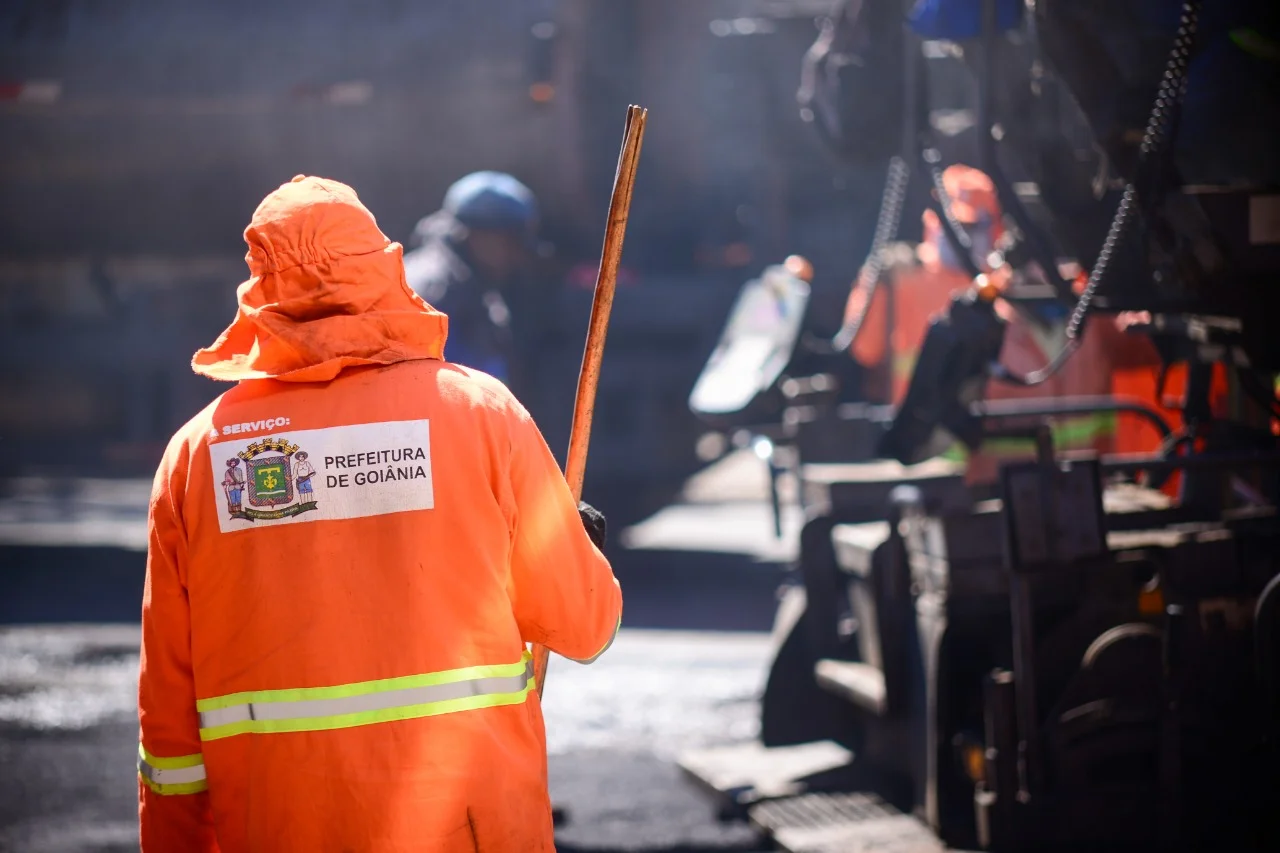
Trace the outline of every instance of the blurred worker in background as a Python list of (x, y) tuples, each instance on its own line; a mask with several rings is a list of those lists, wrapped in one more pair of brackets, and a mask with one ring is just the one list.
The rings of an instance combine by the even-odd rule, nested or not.
[(239, 312), (223, 336), (192, 359), (196, 373), (236, 384), (177, 432), (157, 472), (150, 505), (148, 562), (142, 613), (139, 776), (142, 851), (553, 851), (542, 715), (526, 643), (539, 643), (566, 657), (588, 663), (608, 648), (620, 623), (621, 593), (603, 554), (604, 518), (585, 504), (577, 504), (528, 412), (498, 380), (443, 360), (447, 319), (408, 289), (399, 245), (389, 241), (349, 186), (300, 175), (265, 198), (245, 233), (251, 277), (238, 288)]
[[(935, 212), (927, 209), (923, 215), (923, 241), (910, 252), (893, 250), (868, 309), (866, 290), (853, 288), (846, 306), (846, 321), (867, 309), (867, 314), (852, 345), (852, 356), (863, 366), (888, 376), (887, 388), (881, 388), (880, 399), (898, 406), (905, 396), (931, 318), (947, 306), (952, 296), (970, 286), (971, 278), (947, 241)], [(989, 177), (967, 166), (953, 166), (944, 171), (944, 183), (951, 200), (952, 212), (971, 239), (978, 268), (986, 269), (986, 259), (1003, 233), (999, 206)]]
[(520, 382), (511, 307), (528, 287), (539, 219), (537, 202), (532, 192), (511, 175), (486, 170), (467, 175), (448, 188), (441, 210), (421, 220), (414, 230), (404, 262), (408, 283), (417, 294), (450, 317), (449, 356), (454, 362), (483, 370), (518, 390)]
[[(923, 240), (908, 257), (895, 257), (886, 268), (852, 348), (852, 356), (866, 367), (889, 372), (887, 401), (899, 406), (905, 396), (931, 317), (947, 308), (952, 296), (971, 286), (970, 276), (932, 209), (923, 214)], [(985, 399), (1036, 398), (1106, 395), (1113, 393), (1113, 372), (1158, 363), (1158, 356), (1145, 338), (1123, 334), (1109, 317), (1093, 317), (1087, 320), (1080, 347), (1058, 372), (1042, 384), (1024, 387), (994, 380), (987, 383)], [(943, 181), (953, 214), (972, 242), (974, 264), (990, 274), (989, 257), (1003, 236), (1002, 213), (994, 187), (988, 175), (966, 165), (954, 165), (944, 170)], [(1046, 322), (1033, 321), (1000, 299), (996, 307), (1007, 324), (1000, 362), (1014, 373), (1024, 375), (1044, 367), (1065, 345), (1065, 317)], [(1111, 413), (1055, 418), (1053, 422), (1055, 446), (1062, 450), (1091, 449), (1103, 454), (1115, 449), (1117, 418)], [(1034, 456), (1032, 442), (994, 438), (968, 457), (967, 479), (974, 483), (992, 482), (998, 473), (998, 462)], [(866, 304), (866, 294), (861, 287), (851, 291), (845, 318), (856, 317)], [(1008, 286), (1008, 274), (992, 276), (1001, 287)]]

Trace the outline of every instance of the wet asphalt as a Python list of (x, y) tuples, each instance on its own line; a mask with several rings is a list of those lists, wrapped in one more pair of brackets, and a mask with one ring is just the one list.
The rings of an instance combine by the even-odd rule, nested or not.
[[(600, 851), (752, 851), (766, 848), (746, 825), (717, 823), (712, 805), (682, 777), (673, 760), (682, 750), (748, 739), (756, 733), (758, 696), (770, 657), (768, 633), (782, 568), (736, 555), (618, 549), (611, 555), (625, 592), (627, 626), (606, 656), (588, 668), (553, 657), (545, 698), (552, 797), (568, 818), (557, 832), (557, 846), (566, 853)], [(143, 554), (108, 548), (10, 547), (0, 549), (0, 853), (113, 853), (137, 849), (135, 774), (138, 643), (137, 611), (141, 593)]]
[[(689, 547), (712, 533), (731, 544), (749, 542), (768, 520), (760, 514), (765, 487), (758, 464), (740, 458), (692, 481), (681, 511), (658, 513), (655, 522), (612, 534), (608, 553), (624, 590), (624, 629), (608, 654), (588, 668), (553, 657), (544, 699), (552, 799), (567, 817), (557, 831), (557, 846), (565, 853), (620, 851), (753, 851), (767, 848), (746, 825), (718, 823), (713, 805), (682, 777), (674, 761), (680, 751), (751, 739), (756, 734), (759, 696), (770, 657), (769, 636), (784, 568), (768, 535), (750, 547)], [(85, 481), (58, 491), (35, 481), (0, 493), (0, 853), (113, 853), (137, 850), (136, 786), (138, 619), (145, 563), (145, 483)], [(729, 500), (744, 511), (708, 516), (704, 506)]]
[[(557, 834), (563, 851), (743, 851), (760, 849), (756, 838), (746, 826), (717, 824), (709, 804), (681, 777), (672, 760), (681, 750), (751, 738), (756, 732), (756, 700), (768, 652), (767, 636), (753, 633), (654, 631), (627, 629), (604, 658), (587, 668), (555, 658), (549, 673), (545, 698), (552, 795), (569, 817)], [(134, 760), (137, 736), (135, 702), (138, 662), (136, 625), (16, 625), (0, 629), (0, 850), (27, 853), (111, 853), (137, 849)]]

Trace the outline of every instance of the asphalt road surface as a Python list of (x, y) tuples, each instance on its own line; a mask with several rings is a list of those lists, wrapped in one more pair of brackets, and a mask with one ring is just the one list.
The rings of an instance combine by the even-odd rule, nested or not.
[[(676, 505), (642, 523), (612, 534), (608, 553), (624, 590), (627, 627), (603, 659), (587, 668), (553, 657), (545, 695), (552, 798), (569, 816), (557, 835), (561, 851), (749, 851), (760, 847), (748, 827), (716, 823), (712, 806), (679, 774), (673, 759), (682, 750), (751, 739), (757, 731), (757, 700), (769, 658), (768, 636), (786, 555), (793, 552), (799, 517), (789, 498), (783, 538), (773, 536), (763, 465), (747, 452), (730, 456), (691, 479)], [(135, 786), (138, 618), (144, 570), (147, 481), (43, 480), (36, 478), (0, 484), (0, 853), (110, 853), (137, 849)]]
[[(755, 836), (746, 826), (715, 823), (710, 805), (680, 776), (671, 759), (683, 749), (748, 739), (756, 733), (756, 702), (768, 656), (768, 637), (759, 633), (624, 630), (609, 653), (589, 668), (554, 658), (545, 691), (552, 798), (567, 811), (568, 821), (557, 833), (561, 851), (745, 851), (761, 849)], [(24, 626), (0, 627), (0, 850), (27, 853), (112, 853), (137, 849), (135, 798), (137, 627), (128, 625)]]

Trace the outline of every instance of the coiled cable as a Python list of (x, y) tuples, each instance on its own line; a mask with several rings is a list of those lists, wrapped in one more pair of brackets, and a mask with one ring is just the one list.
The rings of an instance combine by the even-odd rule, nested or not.
[(1079, 346), (1083, 327), (1095, 295), (1104, 282), (1112, 260), (1127, 234), (1137, 209), (1138, 197), (1137, 183), (1142, 173), (1152, 160), (1162, 154), (1172, 139), (1171, 132), (1188, 87), (1188, 71), (1198, 26), (1201, 0), (1185, 0), (1180, 22), (1139, 150), (1138, 173), (1126, 186), (1106, 237), (1084, 288), (1068, 322), (1064, 347), (1046, 366), (1022, 376), (1015, 374), (1002, 364), (997, 364), (992, 374), (996, 378), (1019, 385), (1035, 386), (1053, 377)]
[(830, 345), (833, 352), (844, 352), (853, 344), (869, 313), (874, 296), (883, 272), (885, 249), (898, 234), (911, 169), (901, 156), (893, 156), (889, 164), (881, 204), (870, 250), (861, 268), (855, 287), (864, 290), (865, 301), (856, 315), (848, 319), (831, 339)]
[(944, 236), (951, 245), (959, 262), (965, 267), (965, 271), (971, 278), (975, 278), (983, 272), (977, 261), (973, 256), (973, 242), (965, 228), (956, 217), (953, 210), (950, 196), (945, 185), (944, 171), (939, 167), (940, 155), (935, 149), (929, 149), (923, 153), (922, 158), (934, 189), (940, 221)]

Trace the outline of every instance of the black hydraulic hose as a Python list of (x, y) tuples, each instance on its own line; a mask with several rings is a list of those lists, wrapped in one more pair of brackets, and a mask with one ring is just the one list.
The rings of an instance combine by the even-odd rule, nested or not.
[(983, 272), (974, 258), (972, 241), (962, 225), (954, 215), (949, 194), (946, 190), (943, 171), (939, 166), (940, 156), (936, 150), (930, 149), (922, 152), (922, 160), (929, 175), (935, 191), (936, 204), (932, 205), (938, 215), (944, 235), (970, 278), (975, 278)]
[[(855, 316), (848, 318), (828, 343), (833, 353), (846, 352), (856, 339), (869, 313), (883, 273), (884, 252), (890, 242), (897, 237), (911, 175), (911, 165), (907, 157), (918, 149), (917, 138), (924, 103), (920, 88), (924, 80), (920, 66), (922, 59), (919, 46), (909, 26), (904, 24), (901, 31), (903, 54), (903, 90), (906, 101), (903, 113), (902, 137), (904, 145), (904, 153), (890, 160), (871, 248), (861, 268), (855, 287), (864, 289), (865, 297), (862, 307)], [(924, 117), (927, 124), (927, 110)]]
[(1256, 673), (1263, 689), (1263, 697), (1273, 726), (1280, 722), (1280, 573), (1269, 581), (1257, 599), (1254, 616), (1255, 652)]
[(1083, 325), (1096, 292), (1105, 281), (1112, 259), (1127, 234), (1137, 207), (1137, 181), (1145, 166), (1162, 154), (1171, 140), (1171, 129), (1186, 93), (1188, 81), (1187, 73), (1197, 31), (1201, 0), (1186, 0), (1183, 5), (1182, 16), (1139, 150), (1138, 174), (1126, 186), (1110, 228), (1086, 285), (1067, 325), (1067, 342), (1062, 351), (1045, 367), (1020, 377), (999, 363), (993, 373), (994, 377), (1013, 384), (1030, 386), (1041, 384), (1055, 374), (1079, 346)]
[(996, 141), (992, 131), (994, 126), (993, 112), (996, 48), (998, 38), (996, 0), (983, 0), (982, 30), (983, 51), (980, 59), (978, 113), (980, 161), (983, 170), (991, 179), (1003, 212), (1011, 218), (1030, 247), (1031, 255), (1041, 267), (1047, 281), (1061, 298), (1068, 303), (1072, 300), (1071, 285), (1063, 279), (1058, 269), (1056, 252), (1052, 242), (1032, 219), (1000, 164), (996, 155)]
[(999, 163), (993, 155), (990, 159), (989, 174), (1004, 212), (1011, 218), (1030, 246), (1032, 258), (1039, 264), (1047, 281), (1063, 301), (1068, 303), (1072, 295), (1070, 283), (1063, 278), (1058, 268), (1055, 249), (1049, 238), (1032, 219)]
[[(1160, 155), (1171, 140), (1169, 131), (1186, 93), (1188, 79), (1187, 74), (1198, 23), (1200, 0), (1188, 0), (1184, 5), (1181, 21), (1154, 106), (1139, 151), (1139, 167), (1149, 159)], [(1137, 202), (1136, 179), (1127, 184), (1112, 225), (1067, 329), (1068, 338), (1075, 339), (1079, 335), (1094, 295), (1105, 278), (1111, 259), (1125, 236), (1132, 221)]]
[(891, 241), (897, 236), (911, 171), (903, 158), (896, 156), (890, 159), (879, 213), (871, 247), (861, 269), (855, 286), (865, 292), (865, 301), (858, 313), (846, 321), (829, 342), (833, 352), (844, 352), (851, 346), (867, 317), (883, 271), (885, 250)]
[(1170, 473), (1182, 471), (1216, 469), (1220, 471), (1255, 470), (1280, 467), (1280, 453), (1259, 453), (1237, 452), (1217, 454), (1202, 453), (1168, 458), (1145, 454), (1107, 456), (1099, 462), (1104, 473), (1130, 473), (1141, 472)]

